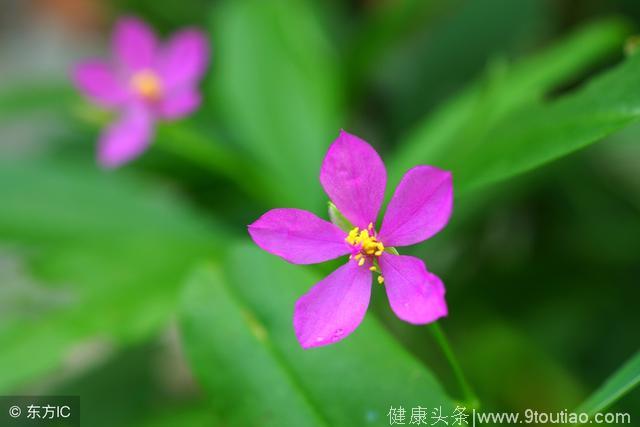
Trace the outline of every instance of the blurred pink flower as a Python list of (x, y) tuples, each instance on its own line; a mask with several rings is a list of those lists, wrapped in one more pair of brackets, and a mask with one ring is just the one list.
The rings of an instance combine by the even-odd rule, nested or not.
[(98, 160), (104, 167), (116, 167), (133, 159), (145, 151), (152, 140), (155, 121), (177, 119), (188, 115), (197, 109), (202, 99), (197, 87), (206, 70), (209, 54), (208, 42), (205, 34), (195, 29), (187, 29), (177, 32), (165, 44), (160, 44), (152, 30), (143, 21), (130, 17), (123, 17), (116, 23), (112, 38), (113, 59), (107, 60), (94, 59), (84, 61), (73, 68), (73, 80), (78, 89), (98, 105), (118, 112), (120, 117), (101, 134), (98, 149)]
[(453, 200), (452, 173), (430, 166), (415, 166), (404, 175), (388, 206), (378, 233), (374, 226), (383, 201), (386, 184), (386, 170), (381, 158), (369, 144), (357, 137), (342, 131), (325, 156), (320, 173), (320, 182), (331, 200), (353, 227), (349, 232), (306, 211), (297, 209), (272, 209), (249, 226), (249, 232), (256, 244), (265, 250), (295, 264), (309, 264), (322, 262), (349, 254), (349, 261), (318, 283), (296, 302), (293, 321), (296, 336), (302, 347), (307, 348), (325, 345), (339, 341), (354, 331), (363, 319), (370, 300), (372, 274), (378, 274), (377, 282), (384, 284), (391, 308), (400, 319), (413, 324), (427, 324), (447, 314), (444, 285), (437, 276), (427, 271), (423, 261), (415, 257), (399, 255), (391, 247), (412, 245), (432, 237), (446, 225), (451, 215)]

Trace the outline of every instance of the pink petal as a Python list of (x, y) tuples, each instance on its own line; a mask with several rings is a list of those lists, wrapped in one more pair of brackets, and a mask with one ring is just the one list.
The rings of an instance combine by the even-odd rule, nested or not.
[(105, 107), (111, 107), (119, 105), (126, 101), (128, 97), (128, 92), (118, 79), (111, 66), (99, 60), (89, 60), (81, 63), (75, 66), (72, 72), (72, 77), (76, 87), (88, 97), (92, 99), (97, 103)]
[(145, 22), (133, 17), (125, 17), (118, 20), (116, 23), (113, 36), (113, 49), (117, 59), (130, 71), (134, 71), (154, 67), (156, 59), (156, 50), (157, 42), (156, 37), (151, 28)]
[(350, 253), (350, 249), (345, 240), (346, 234), (336, 226), (319, 218), (315, 215), (307, 211), (296, 209), (273, 209), (266, 213), (249, 226), (249, 233), (257, 245), (266, 251), (281, 257), (289, 262), (297, 264), (311, 264), (326, 261)]
[(197, 109), (201, 102), (201, 96), (195, 89), (189, 88), (169, 95), (165, 98), (161, 100), (157, 107), (159, 116), (164, 119), (175, 119), (189, 115)]
[(139, 156), (148, 146), (150, 142), (152, 133), (152, 120), (150, 114), (143, 108), (137, 106), (130, 107), (118, 121), (110, 126), (103, 134), (99, 142), (98, 155), (98, 159), (100, 164), (106, 167), (111, 168), (119, 166)]
[(411, 256), (393, 255), (385, 252), (379, 259), (380, 268), (385, 280), (384, 284), (391, 307), (394, 312), (400, 319), (413, 324), (424, 324), (432, 322), (439, 318), (447, 315), (447, 306), (444, 298), (445, 290), (442, 281), (435, 275), (428, 272), (422, 260)]
[(416, 166), (405, 174), (397, 188), (387, 208), (379, 234), (381, 241), (387, 246), (405, 246), (414, 244), (427, 239), (441, 230), (447, 223), (451, 215), (453, 200), (452, 173), (430, 166)]
[(386, 172), (383, 162), (375, 150), (367, 143), (361, 139), (342, 130), (339, 136), (330, 147), (323, 162), (320, 175), (320, 181), (327, 194), (343, 215), (355, 226), (366, 228), (369, 223), (376, 221), (377, 215), (383, 200), (386, 183)]
[(187, 29), (176, 33), (168, 42), (161, 55), (159, 62), (159, 66), (160, 72), (163, 78), (163, 83), (168, 90), (185, 85), (195, 85), (203, 76), (206, 70), (209, 58), (209, 44), (206, 35), (200, 31), (193, 29)]
[(358, 267), (356, 262), (350, 261), (332, 273), (313, 287), (296, 302), (293, 322), (296, 336), (303, 349), (334, 343), (343, 339), (354, 331), (363, 320), (369, 303), (371, 290), (371, 274), (366, 267)]

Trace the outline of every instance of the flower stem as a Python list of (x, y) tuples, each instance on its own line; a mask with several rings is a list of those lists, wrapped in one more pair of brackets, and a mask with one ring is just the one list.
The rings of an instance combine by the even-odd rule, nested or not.
[(479, 401), (468, 382), (453, 352), (446, 336), (439, 323), (435, 322), (429, 325), (434, 338), (440, 347), (449, 364), (458, 384), (466, 405), (471, 408), (477, 408), (481, 405)]

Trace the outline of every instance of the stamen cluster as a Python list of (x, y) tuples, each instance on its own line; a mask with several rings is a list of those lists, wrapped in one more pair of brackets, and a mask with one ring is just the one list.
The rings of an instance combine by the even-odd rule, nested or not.
[[(372, 265), (368, 268), (373, 272), (381, 273), (377, 264), (377, 257), (381, 256), (385, 249), (383, 243), (378, 240), (377, 235), (374, 228), (373, 223), (370, 223), (367, 228), (362, 230), (358, 227), (353, 228), (344, 240), (354, 248), (354, 252), (349, 259), (355, 259), (359, 266), (364, 266), (368, 259)], [(380, 284), (384, 283), (384, 277), (380, 274), (377, 279)]]
[(131, 78), (131, 85), (136, 93), (138, 93), (141, 97), (150, 101), (157, 101), (162, 97), (163, 93), (162, 82), (158, 75), (153, 71), (145, 69), (134, 74)]

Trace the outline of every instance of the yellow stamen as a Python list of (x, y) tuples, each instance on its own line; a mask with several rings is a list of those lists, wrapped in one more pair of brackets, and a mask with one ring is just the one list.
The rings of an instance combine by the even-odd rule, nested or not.
[(363, 266), (366, 260), (364, 257), (362, 259), (361, 257), (358, 263), (358, 266)]
[(354, 256), (357, 261), (367, 256), (381, 256), (385, 248), (383, 244), (377, 240), (373, 227), (373, 223), (370, 223), (367, 229), (362, 229), (356, 227), (350, 230), (345, 240), (347, 242), (351, 245), (359, 248), (360, 252)]
[(383, 284), (384, 282), (384, 278), (381, 274), (380, 276), (378, 276), (377, 280), (379, 284)]
[(133, 75), (130, 81), (132, 88), (142, 97), (149, 100), (157, 100), (161, 98), (163, 93), (162, 82), (158, 75), (154, 72), (150, 70), (141, 70)]
[(377, 267), (375, 266), (371, 266), (369, 269), (370, 271), (375, 272), (377, 271)]
[(350, 231), (346, 239), (345, 239), (348, 243), (352, 245), (356, 245), (359, 238), (359, 229), (360, 228), (356, 227)]

